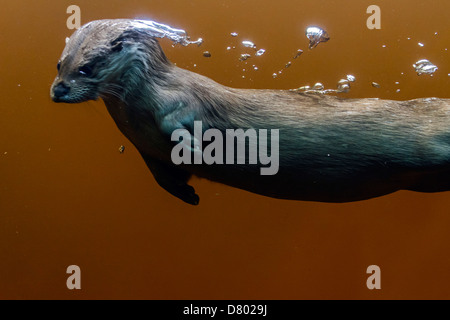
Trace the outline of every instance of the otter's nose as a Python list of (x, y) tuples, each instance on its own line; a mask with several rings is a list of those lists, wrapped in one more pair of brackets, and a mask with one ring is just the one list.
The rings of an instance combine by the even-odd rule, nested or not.
[(69, 93), (70, 89), (70, 87), (66, 86), (63, 82), (59, 82), (53, 89), (53, 93), (54, 97), (59, 98)]

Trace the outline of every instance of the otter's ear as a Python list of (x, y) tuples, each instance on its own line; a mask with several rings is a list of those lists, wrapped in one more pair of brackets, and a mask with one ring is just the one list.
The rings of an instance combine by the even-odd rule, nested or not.
[(142, 42), (145, 38), (149, 37), (147, 35), (138, 29), (128, 29), (121, 33), (115, 40), (111, 41), (110, 46), (111, 44), (112, 51), (120, 51), (124, 48), (123, 47), (130, 43), (137, 42)]
[(123, 42), (121, 38), (120, 38), (111, 42), (111, 51), (114, 52), (120, 52), (123, 48)]
[(132, 29), (127, 29), (124, 31), (113, 40), (112, 40), (110, 44), (112, 52), (120, 52), (123, 48), (132, 43), (137, 42), (141, 42), (145, 36), (140, 30), (135, 28), (130, 28)]

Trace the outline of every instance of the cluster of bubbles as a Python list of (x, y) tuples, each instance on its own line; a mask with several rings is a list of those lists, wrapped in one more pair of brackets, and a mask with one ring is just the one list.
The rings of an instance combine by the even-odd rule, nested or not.
[(428, 60), (427, 59), (423, 59), (418, 61), (413, 65), (413, 66), (418, 76), (419, 75), (426, 74), (431, 75), (439, 68), (433, 64)]
[(344, 93), (349, 92), (350, 88), (350, 84), (351, 82), (355, 82), (356, 80), (355, 76), (351, 75), (347, 75), (345, 79), (340, 79), (337, 84), (337, 89), (325, 89), (325, 88), (323, 84), (319, 82), (315, 84), (312, 86), (304, 86), (294, 89), (289, 90), (291, 91), (298, 91), (308, 93), (316, 93), (320, 94), (337, 93)]
[[(258, 57), (263, 55), (266, 51), (266, 50), (262, 48), (258, 49), (256, 45), (251, 41), (247, 40), (245, 40), (241, 42), (241, 43), (243, 47), (255, 50), (254, 55), (254, 56)], [(253, 56), (249, 53), (243, 53), (239, 55), (239, 61), (245, 61)], [(233, 32), (229, 34), (233, 37), (237, 37), (239, 33), (235, 32)], [(227, 50), (235, 49), (236, 47), (235, 46), (231, 47), (229, 47), (231, 46), (227, 47)], [(258, 70), (258, 68), (256, 65), (252, 65), (253, 70)], [(247, 69), (243, 69), (244, 73)], [(242, 76), (243, 79), (246, 76)]]
[[(315, 48), (319, 43), (323, 42), (327, 42), (330, 38), (327, 32), (323, 29), (315, 26), (311, 26), (306, 29), (305, 34), (308, 40), (309, 40), (309, 44), (308, 48), (311, 50)], [(282, 74), (283, 70), (288, 68), (292, 65), (292, 61), (290, 61), (285, 64), (284, 68), (272, 74), (273, 79), (278, 77), (278, 75)], [(304, 51), (300, 49), (299, 48), (293, 57), (293, 59), (294, 59), (298, 58), (303, 52)], [(320, 90), (316, 90), (314, 91), (318, 91)]]
[[(255, 51), (254, 55), (257, 56), (262, 56), (265, 52), (266, 50), (262, 48), (258, 49), (257, 48), (257, 47), (253, 42), (248, 40), (245, 40), (241, 42), (244, 47), (254, 49)], [(240, 55), (239, 59), (240, 61), (244, 61), (252, 57), (252, 55), (248, 53), (244, 53)], [(237, 33), (232, 33), (232, 35), (235, 34), (237, 35)], [(257, 70), (257, 69), (258, 68), (254, 69)]]
[[(272, 74), (272, 77), (275, 78), (280, 74), (284, 71), (282, 70), (289, 68), (292, 64), (291, 60), (290, 62), (289, 60), (285, 65), (283, 69), (279, 70), (279, 71)], [(293, 57), (293, 59), (297, 59), (303, 52), (304, 51), (300, 49), (299, 48)]]
[[(152, 21), (144, 20), (137, 20), (133, 22), (133, 27), (146, 29), (147, 32), (151, 32), (153, 36), (161, 38), (165, 37), (173, 41), (173, 45), (180, 44), (184, 46), (191, 44), (197, 44), (199, 47), (203, 42), (202, 37), (195, 41), (191, 41), (184, 30), (172, 28), (172, 27)], [(350, 91), (350, 83), (355, 81), (355, 77), (351, 75), (347, 75), (346, 79), (340, 79), (337, 84), (337, 89), (325, 89), (322, 83), (318, 82), (312, 86), (304, 86), (291, 90), (294, 91), (311, 92), (324, 94), (329, 93), (344, 93)], [(326, 42), (330, 40), (328, 33), (322, 28), (315, 26), (306, 27), (305, 35), (309, 41), (308, 49), (313, 50), (319, 43)], [(433, 76), (438, 67), (426, 59), (422, 59), (413, 64), (415, 71), (419, 76), (424, 74)], [(246, 40), (241, 42), (243, 47), (255, 50), (254, 54), (246, 53), (239, 54), (239, 61), (245, 61), (253, 56), (260, 57), (267, 51), (265, 49), (257, 47), (252, 41)], [(282, 69), (272, 74), (272, 78), (276, 78), (292, 65), (292, 61), (303, 55), (303, 49), (298, 49), (292, 57), (293, 60), (287, 62)], [(370, 84), (376, 89), (382, 87), (376, 81)], [(204, 51), (203, 56), (209, 58), (212, 54), (208, 51)], [(229, 35), (236, 37), (240, 34), (233, 32)], [(421, 42), (417, 42), (421, 48), (425, 45)], [(232, 47), (228, 46), (227, 50), (235, 49), (235, 46)], [(252, 69), (258, 70), (257, 66), (253, 64)], [(381, 47), (386, 47), (386, 44)], [(398, 88), (397, 92), (401, 91)]]
[(203, 41), (202, 37), (195, 41), (191, 41), (187, 34), (185, 30), (179, 29), (174, 28), (170, 26), (153, 21), (149, 20), (135, 20), (130, 23), (132, 28), (142, 29), (151, 34), (152, 36), (160, 38), (166, 38), (170, 39), (173, 43), (173, 45), (180, 44), (184, 46), (191, 44), (196, 44), (200, 46)]

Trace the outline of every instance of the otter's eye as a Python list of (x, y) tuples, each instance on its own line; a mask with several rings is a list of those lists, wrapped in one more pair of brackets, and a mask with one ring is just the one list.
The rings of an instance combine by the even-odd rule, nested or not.
[(79, 68), (79, 73), (80, 75), (88, 77), (92, 75), (92, 68), (86, 65)]
[(59, 72), (61, 64), (60, 60), (57, 64), (57, 69)]

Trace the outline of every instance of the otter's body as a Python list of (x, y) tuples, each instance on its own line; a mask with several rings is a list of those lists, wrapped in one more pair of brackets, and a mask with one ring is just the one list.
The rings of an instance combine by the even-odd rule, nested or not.
[[(356, 201), (383, 195), (402, 189), (426, 192), (450, 191), (450, 100), (432, 98), (401, 101), (370, 99), (340, 99), (335, 97), (274, 90), (233, 89), (221, 85), (201, 75), (176, 67), (168, 61), (155, 38), (144, 29), (139, 29), (129, 20), (103, 20), (92, 22), (79, 30), (71, 37), (61, 57), (59, 73), (52, 87), (52, 99), (58, 102), (79, 102), (101, 97), (121, 132), (136, 146), (159, 184), (172, 194), (191, 204), (198, 204), (198, 197), (187, 183), (192, 174), (228, 185), (275, 198), (332, 202)], [(274, 175), (261, 175), (259, 166), (248, 164), (205, 164), (175, 165), (170, 155), (174, 144), (170, 136), (175, 129), (185, 129), (193, 134), (194, 121), (202, 121), (203, 129), (215, 128), (223, 132), (227, 129), (279, 129), (279, 172)]]

